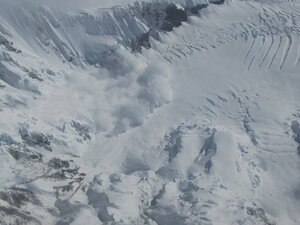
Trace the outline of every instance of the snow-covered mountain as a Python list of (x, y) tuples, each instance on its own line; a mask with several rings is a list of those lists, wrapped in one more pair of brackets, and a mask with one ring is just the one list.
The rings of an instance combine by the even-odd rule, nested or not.
[(114, 0), (63, 1), (49, 0), (0, 0), (0, 224), (90, 225), (143, 225), (225, 225), (229, 224), (248, 225), (300, 225), (300, 1), (182, 0), (170, 1), (164, 0), (146, 1)]

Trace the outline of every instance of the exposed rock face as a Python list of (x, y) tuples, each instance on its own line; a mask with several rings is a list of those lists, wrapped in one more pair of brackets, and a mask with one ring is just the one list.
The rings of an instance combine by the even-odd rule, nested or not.
[(16, 160), (29, 160), (35, 162), (33, 161), (41, 162), (43, 157), (41, 153), (35, 152), (30, 150), (23, 146), (17, 145), (11, 145), (9, 146), (8, 147), (8, 151), (12, 157)]
[(9, 51), (13, 51), (13, 52), (17, 51), (17, 49), (13, 47), (13, 43), (8, 41), (5, 37), (0, 34), (0, 45), (2, 45), (6, 47)]
[(48, 166), (54, 168), (54, 169), (69, 168), (70, 164), (68, 161), (59, 159), (60, 158), (54, 158), (50, 160), (48, 164)]
[(210, 131), (209, 130), (209, 135), (205, 140), (204, 144), (196, 161), (199, 165), (204, 165), (205, 170), (205, 173), (209, 174), (212, 167), (213, 166), (212, 157), (216, 154), (217, 150), (217, 146), (215, 140), (214, 140), (216, 132), (218, 132), (214, 129)]
[(298, 144), (298, 148), (297, 148), (299, 155), (300, 153), (300, 125), (295, 119), (292, 123), (291, 128), (294, 133), (294, 138), (295, 142), (299, 143)]
[(91, 138), (90, 133), (89, 135), (90, 129), (89, 125), (82, 124), (78, 123), (80, 122), (72, 121), (71, 125), (73, 126), (78, 134), (79, 135), (85, 140), (90, 140)]
[(261, 208), (255, 208), (247, 207), (247, 211), (248, 215), (255, 217), (259, 219), (260, 219), (261, 223), (265, 225), (275, 225), (277, 224), (273, 222), (268, 219), (266, 215), (265, 210)]
[[(177, 5), (173, 3), (152, 3), (146, 4), (146, 3), (136, 9), (130, 9), (135, 13), (138, 18), (141, 18), (146, 21), (146, 25), (149, 27), (149, 31), (138, 36), (132, 40), (131, 45), (132, 50), (140, 52), (142, 47), (147, 49), (151, 48), (150, 36), (151, 37), (156, 40), (159, 40), (159, 31), (170, 32), (175, 28), (181, 26), (183, 22), (187, 22), (189, 15), (194, 14), (199, 14), (201, 10), (209, 6), (209, 3), (200, 3), (202, 4), (194, 3), (186, 4), (185, 8)], [(222, 4), (225, 2), (222, 0), (218, 1), (213, 1), (212, 4)]]
[(225, 3), (225, 0), (210, 0), (208, 1), (212, 4), (220, 5)]
[(12, 187), (5, 191), (1, 191), (0, 194), (0, 199), (1, 199), (6, 202), (15, 207), (20, 208), (30, 202), (31, 203), (37, 205), (41, 204), (40, 203), (35, 197), (33, 192), (27, 189), (23, 188)]
[(186, 22), (187, 20), (187, 15), (185, 9), (181, 8), (180, 8), (174, 4), (170, 4), (172, 5), (168, 5), (165, 12), (166, 14), (166, 16), (163, 23), (161, 27), (161, 29), (165, 31), (170, 32), (172, 31), (174, 27), (178, 27), (182, 25), (182, 22)]
[(147, 33), (145, 33), (138, 37), (137, 38), (136, 40), (132, 41), (131, 47), (133, 51), (141, 52), (142, 47), (146, 48), (147, 49), (151, 48), (150, 38), (152, 38), (156, 40), (160, 40), (158, 31), (154, 29), (150, 29)]
[[(19, 225), (27, 224), (34, 225), (42, 225), (42, 223), (34, 217), (30, 216), (30, 212), (17, 209), (9, 207), (6, 207), (0, 206), (0, 220), (1, 224), (8, 225), (14, 224)], [(6, 221), (11, 221), (10, 223), (6, 223)], [(6, 218), (5, 219), (5, 220), (2, 219)]]
[(206, 8), (210, 5), (206, 3), (202, 3), (204, 4), (197, 4), (197, 5), (190, 8), (187, 8), (187, 10), (194, 14), (199, 14), (201, 10), (202, 9)]
[(25, 127), (21, 127), (19, 132), (23, 140), (30, 146), (34, 146), (43, 147), (44, 149), (48, 151), (52, 151), (52, 149), (50, 145), (51, 143), (47, 137), (47, 136), (42, 133), (36, 132), (28, 132), (28, 131)]
[[(2, 10), (5, 5), (16, 0), (0, 0), (0, 213), (0, 225), (79, 225), (87, 223), (93, 225), (180, 225), (213, 224), (274, 225), (280, 215), (290, 215), (292, 222), (298, 220), (299, 191), (296, 148), (300, 154), (300, 133), (299, 116), (293, 116), (293, 121), (286, 118), (297, 110), (298, 88), (297, 84), (300, 61), (298, 51), (300, 29), (298, 15), (291, 6), (285, 7), (279, 4), (273, 9), (256, 1), (251, 2), (235, 1), (234, 8), (217, 6), (224, 0), (182, 0), (181, 5), (163, 1), (138, 2), (127, 6), (67, 13), (45, 7), (30, 8), (24, 1), (17, 0), (15, 10)], [(296, 67), (286, 73), (285, 66), (289, 63)], [(273, 76), (275, 71), (288, 76)], [(272, 210), (275, 201), (282, 204)], [(287, 106), (280, 112), (282, 102)], [(281, 85), (284, 79), (288, 79), (285, 85)], [(283, 193), (289, 195), (286, 202)]]

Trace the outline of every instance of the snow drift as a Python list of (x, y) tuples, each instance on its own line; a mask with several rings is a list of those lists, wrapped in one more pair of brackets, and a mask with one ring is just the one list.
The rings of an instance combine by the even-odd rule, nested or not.
[(299, 92), (300, 48), (300, 11), (298, 2), (222, 1), (91, 1), (65, 1), (59, 7), (57, 1), (0, 1), (0, 224), (82, 224), (88, 220), (92, 224), (149, 224), (153, 225), (226, 224), (299, 224), (299, 137), (300, 111)]

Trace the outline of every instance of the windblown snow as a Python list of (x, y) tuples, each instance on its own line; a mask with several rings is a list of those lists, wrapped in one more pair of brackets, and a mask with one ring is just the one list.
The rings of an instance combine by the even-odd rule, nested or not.
[(179, 0), (175, 1), (159, 0), (140, 1), (102, 0), (74, 1), (0, 0), (0, 224), (49, 225), (143, 225), (230, 225), (300, 225), (300, 2), (296, 0), (286, 1), (256, 0)]

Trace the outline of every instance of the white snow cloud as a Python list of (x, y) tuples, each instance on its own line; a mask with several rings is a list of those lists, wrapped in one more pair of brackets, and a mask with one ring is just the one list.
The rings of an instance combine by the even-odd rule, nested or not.
[(56, 0), (22, 0), (22, 2), (28, 2), (44, 4), (45, 5), (60, 9), (71, 9), (90, 8), (95, 8), (93, 7), (100, 8), (108, 8), (119, 5), (125, 5), (131, 2), (133, 2), (136, 0), (83, 0)]

